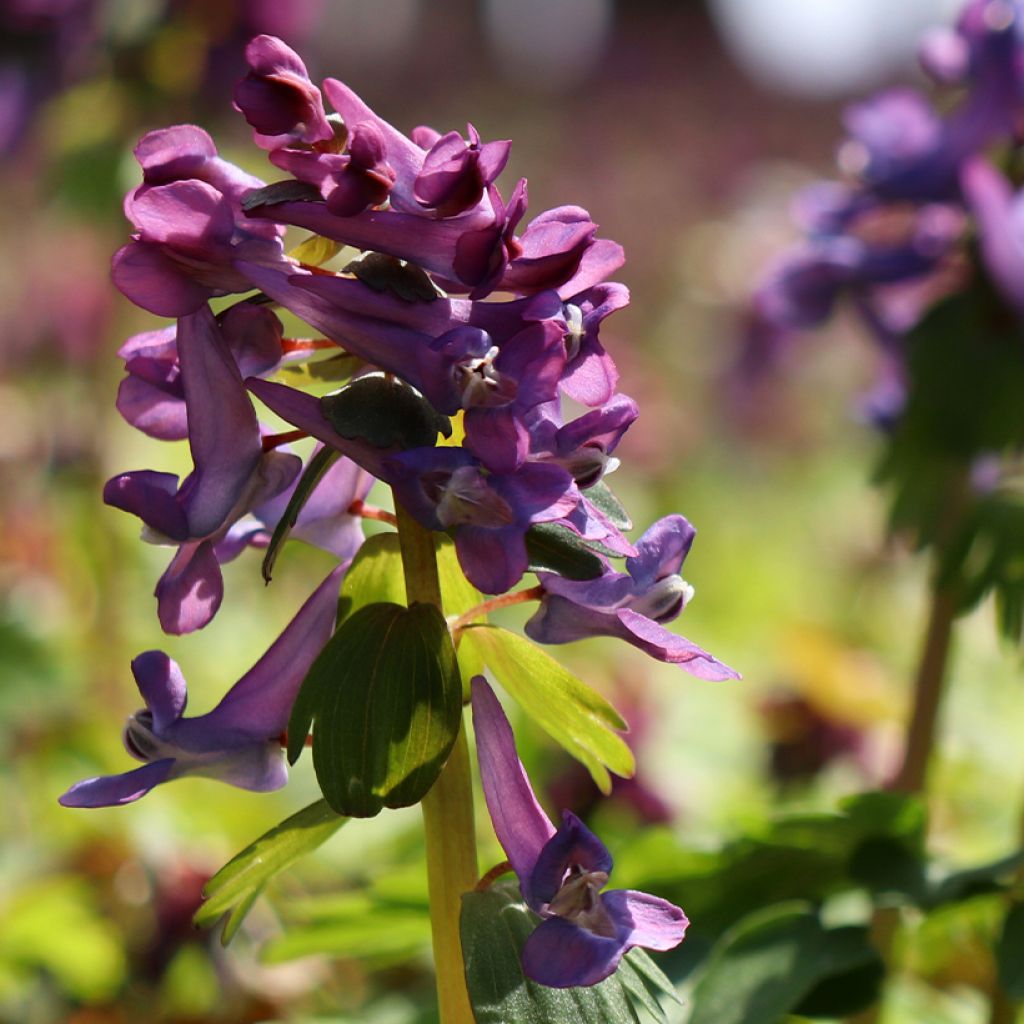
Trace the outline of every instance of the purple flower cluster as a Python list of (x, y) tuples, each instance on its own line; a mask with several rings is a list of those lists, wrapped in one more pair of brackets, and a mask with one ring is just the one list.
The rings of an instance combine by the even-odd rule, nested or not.
[[(250, 547), (267, 547), (278, 524), (330, 553), (338, 564), (258, 662), (209, 714), (185, 719), (186, 688), (179, 667), (159, 650), (140, 655), (131, 665), (146, 707), (130, 717), (123, 740), (140, 769), (78, 783), (61, 798), (66, 805), (91, 807), (132, 802), (163, 781), (200, 774), (253, 790), (284, 785), (283, 734), (302, 679), (334, 631), (339, 581), (362, 545), (367, 492), (379, 480), (422, 527), (451, 535), (466, 579), (486, 594), (502, 595), (517, 585), (532, 564), (527, 535), (540, 525), (583, 559), (589, 579), (570, 578), (536, 567), (540, 585), (520, 594), (540, 603), (526, 630), (537, 642), (558, 644), (590, 636), (613, 636), (704, 679), (727, 679), (737, 673), (667, 628), (694, 594), (679, 574), (695, 532), (681, 515), (660, 519), (634, 543), (621, 532), (628, 521), (603, 483), (638, 406), (616, 390), (618, 374), (599, 337), (604, 319), (628, 303), (627, 288), (606, 279), (624, 263), (621, 247), (601, 238), (585, 209), (564, 205), (528, 219), (525, 179), (503, 195), (495, 183), (510, 159), (510, 143), (420, 127), (407, 136), (382, 119), (337, 79), (314, 85), (298, 55), (276, 38), (259, 35), (247, 48), (248, 71), (233, 96), (272, 165), (291, 176), (268, 186), (223, 159), (206, 132), (189, 124), (151, 132), (135, 148), (143, 179), (124, 201), (133, 237), (113, 258), (113, 282), (134, 303), (176, 323), (132, 337), (120, 350), (126, 366), (116, 405), (127, 422), (154, 439), (188, 442), (194, 468), (186, 477), (147, 469), (123, 472), (106, 483), (104, 501), (140, 519), (144, 540), (175, 549), (156, 587), (159, 621), (168, 634), (188, 633), (208, 625), (224, 598), (221, 566)], [(571, 814), (556, 831), (536, 805), (496, 699), (481, 681), (473, 691), (485, 794), (528, 904), (545, 919), (523, 953), (528, 974), (548, 985), (592, 984), (609, 974), (631, 945), (668, 948), (680, 942), (687, 922), (679, 909), (638, 892), (599, 893), (612, 864), (602, 844)], [(390, 442), (393, 408), (378, 411), (388, 429), (354, 428), (342, 411), (368, 393), (406, 396), (430, 428)], [(342, 361), (353, 382), (322, 398), (274, 378), (287, 365), (327, 353)], [(334, 253), (344, 244), (362, 252), (338, 271), (301, 260), (299, 253)], [(288, 339), (275, 309), (297, 316), (321, 337)], [(288, 254), (283, 239), (288, 226), (308, 229), (318, 237)], [(294, 428), (273, 434), (257, 417), (262, 406)], [(433, 444), (446, 417), (457, 422), (459, 443)], [(307, 438), (318, 442), (306, 467), (287, 445)], [(310, 463), (326, 448), (335, 461)]]
[(847, 138), (840, 149), (839, 163), (846, 180), (815, 185), (801, 197), (796, 212), (807, 237), (770, 267), (755, 297), (755, 311), (742, 364), (759, 371), (780, 352), (793, 332), (820, 325), (831, 315), (840, 297), (849, 298), (883, 352), (883, 375), (867, 403), (868, 415), (883, 426), (899, 414), (904, 394), (903, 338), (936, 299), (954, 289), (963, 275), (963, 245), (973, 221), (986, 270), (1011, 305), (1024, 312), (1024, 200), (993, 158), (999, 147), (1015, 145), (1024, 104), (1024, 4), (1017, 0), (969, 0), (954, 27), (932, 30), (921, 43), (920, 62), (939, 95), (934, 98), (919, 89), (893, 88), (847, 109), (845, 120)]

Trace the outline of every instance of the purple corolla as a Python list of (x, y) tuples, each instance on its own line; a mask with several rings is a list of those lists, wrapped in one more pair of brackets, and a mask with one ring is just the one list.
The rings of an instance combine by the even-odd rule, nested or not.
[(594, 580), (572, 580), (548, 573), (537, 573), (545, 594), (538, 609), (524, 627), (528, 636), (541, 643), (557, 644), (600, 635), (619, 637), (660, 661), (679, 665), (696, 677), (712, 680), (738, 678), (738, 674), (692, 642), (667, 630), (662, 624), (678, 616), (694, 592), (678, 575), (696, 532), (684, 517), (673, 514), (655, 522), (636, 543), (637, 555), (626, 558), (627, 573), (609, 571)]
[(473, 718), (482, 784), (494, 830), (518, 879), (524, 901), (542, 920), (523, 946), (522, 962), (525, 975), (543, 985), (561, 988), (594, 985), (613, 973), (624, 953), (636, 946), (657, 950), (671, 950), (683, 940), (689, 922), (680, 908), (658, 897), (631, 890), (602, 891), (613, 868), (611, 855), (601, 841), (572, 812), (564, 811), (561, 825), (556, 829), (539, 804), (517, 754), (512, 730), (497, 698), (481, 676), (472, 681)]
[[(117, 353), (125, 360), (126, 377), (122, 380), (117, 397), (117, 408), (126, 421), (147, 435), (161, 440), (180, 440), (188, 437), (187, 414), (176, 337), (176, 327), (172, 326), (132, 336)], [(242, 303), (228, 309), (219, 319), (220, 327), (242, 377), (270, 375), (284, 359), (281, 322), (266, 306)]]
[(415, 199), (425, 207), (432, 209), (438, 217), (450, 217), (462, 213), (478, 204), (489, 185), (493, 183), (504, 168), (510, 155), (511, 142), (507, 140), (482, 143), (479, 132), (470, 124), (467, 125), (468, 143), (456, 132), (450, 132), (442, 136), (428, 128), (420, 128), (414, 134), (417, 142), (422, 145), (430, 144), (421, 169), (415, 180), (413, 188)]
[(109, 480), (103, 490), (106, 503), (138, 516), (144, 522), (148, 539), (178, 546), (178, 550), (156, 587), (160, 622), (166, 633), (186, 633), (206, 625), (218, 610), (224, 591), (216, 548), (236, 521), (288, 487), (302, 468), (298, 457), (280, 452), (264, 452), (256, 416), (228, 343), (209, 309), (203, 306), (199, 311), (178, 320), (177, 345), (194, 471), (179, 485), (177, 475), (147, 470), (128, 472)]
[(266, 149), (274, 149), (293, 141), (312, 143), (334, 140), (334, 131), (325, 113), (320, 91), (311, 81), (303, 61), (293, 50), (276, 37), (261, 34), (250, 41), (244, 51), (250, 72), (236, 84), (234, 95), (235, 105), (254, 129), (256, 144)]
[(308, 670), (333, 631), (337, 610), (338, 587), (345, 566), (338, 566), (316, 590), (269, 649), (209, 713), (193, 718), (184, 718), (187, 697), (186, 682), (177, 664), (162, 651), (147, 651), (134, 659), (131, 668), (146, 707), (130, 716), (123, 735), (127, 751), (144, 766), (121, 774), (87, 779), (75, 784), (59, 800), (65, 807), (98, 807), (131, 803), (165, 781), (190, 775), (214, 778), (248, 790), (267, 791), (283, 787), (288, 775), (281, 742), (296, 694)]

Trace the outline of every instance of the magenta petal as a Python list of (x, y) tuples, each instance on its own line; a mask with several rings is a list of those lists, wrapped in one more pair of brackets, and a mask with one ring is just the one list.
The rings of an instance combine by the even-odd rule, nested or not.
[(136, 240), (123, 247), (115, 254), (112, 265), (112, 278), (115, 285), (129, 300), (146, 310), (160, 316), (173, 317), (186, 315), (199, 309), (213, 295), (213, 290), (185, 275), (177, 264), (166, 255), (160, 245), (146, 241)]
[(594, 985), (613, 974), (627, 947), (621, 938), (599, 936), (560, 917), (550, 917), (542, 922), (527, 939), (522, 949), (522, 963), (525, 975), (536, 983), (555, 988), (565, 988)]
[[(472, 707), (475, 736), (481, 779), (485, 797), (496, 835), (523, 887), (529, 889), (529, 880), (540, 853), (556, 830), (538, 802), (517, 753), (511, 728), (497, 697), (481, 675), (472, 679)], [(530, 894), (523, 892), (524, 897), (530, 902)]]
[(159, 734), (181, 718), (187, 704), (187, 689), (185, 680), (177, 663), (162, 651), (152, 650), (139, 655), (131, 662), (131, 668), (140, 692), (147, 707), (151, 711), (153, 730)]
[(220, 568), (211, 542), (207, 540), (197, 544), (188, 544), (181, 547), (156, 585), (155, 592), (158, 603), (158, 617), (163, 631), (172, 635), (182, 635), (202, 628), (215, 616), (223, 597), (223, 581)]
[(184, 514), (176, 499), (178, 479), (175, 475), (156, 471), (142, 470), (125, 473), (108, 481), (104, 486), (103, 499), (106, 504), (137, 516), (150, 528), (173, 540), (183, 540), (188, 537), (188, 525)]
[(119, 805), (133, 802), (170, 777), (172, 769), (176, 762), (172, 757), (156, 761), (122, 774), (90, 778), (76, 783), (58, 799), (62, 806), (90, 808)]
[(697, 645), (682, 637), (669, 631), (656, 622), (630, 609), (620, 609), (614, 613), (624, 628), (618, 635), (653, 657), (664, 662), (678, 665), (691, 674), (699, 678), (714, 681), (740, 678), (739, 673), (725, 665)]
[(594, 350), (582, 354), (568, 367), (560, 382), (561, 389), (572, 399), (590, 407), (602, 405), (613, 398), (619, 375), (615, 363), (606, 352)]
[(660, 951), (672, 949), (683, 940), (689, 923), (688, 919), (681, 909), (668, 901), (646, 893), (630, 890), (612, 890), (602, 894), (601, 900), (617, 925), (621, 922), (630, 923), (630, 931), (626, 939), (627, 949), (637, 946)]

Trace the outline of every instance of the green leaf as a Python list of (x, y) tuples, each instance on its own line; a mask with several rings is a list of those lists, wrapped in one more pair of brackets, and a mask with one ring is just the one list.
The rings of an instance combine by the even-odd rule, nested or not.
[(584, 494), (619, 530), (632, 530), (633, 524), (625, 509), (604, 481), (600, 481), (585, 489)]
[(328, 447), (323, 447), (313, 456), (305, 468), (296, 486), (285, 510), (275, 528), (262, 563), (262, 576), (267, 584), (271, 581), (273, 569), (281, 549), (303, 508), (322, 477), (342, 453)]
[(469, 627), (462, 633), (462, 645), (470, 644), (501, 684), (517, 701), (530, 718), (587, 768), (603, 792), (608, 793), (612, 784), (607, 769), (629, 778), (635, 772), (635, 761), (630, 747), (612, 730), (625, 730), (627, 725), (611, 704), (529, 640), (501, 628), (483, 625)]
[(545, 523), (532, 525), (525, 535), (529, 563), (528, 570), (534, 572), (553, 572), (572, 580), (587, 580), (597, 578), (602, 574), (604, 566), (601, 560), (579, 536), (567, 528), (556, 524)]
[(427, 273), (417, 266), (383, 253), (368, 251), (346, 265), (343, 272), (352, 274), (365, 284), (376, 291), (391, 294), (406, 302), (431, 302), (440, 297), (440, 293)]
[(322, 202), (323, 198), (318, 188), (311, 184), (292, 179), (272, 183), (248, 193), (242, 198), (241, 205), (243, 211), (248, 212), (261, 207), (296, 201)]
[(302, 856), (320, 846), (344, 824), (346, 819), (334, 812), (324, 800), (319, 800), (281, 822), (243, 850), (222, 867), (204, 887), (204, 901), (192, 920), (197, 927), (210, 926), (225, 914), (230, 913), (222, 934), (222, 943), (226, 945), (237, 931), (247, 913), (268, 882)]
[(305, 901), (305, 905), (289, 906), (286, 932), (264, 947), (263, 959), (274, 964), (313, 954), (320, 954), (383, 961), (404, 961), (429, 948), (431, 939), (429, 908), (389, 905), (359, 893), (347, 893), (328, 898)]
[(501, 883), (486, 891), (466, 893), (462, 898), (461, 932), (467, 984), (476, 1024), (638, 1024), (642, 1008), (658, 1022), (666, 1019), (653, 993), (669, 985), (645, 955), (632, 951), (624, 957), (614, 975), (594, 986), (565, 989), (548, 988), (524, 978), (521, 966), (521, 947), (540, 921), (523, 903), (514, 883)]
[(379, 603), (404, 604), (406, 597), (398, 534), (394, 532), (386, 532), (369, 537), (360, 548), (342, 582), (340, 593), (343, 614), (349, 615), (370, 604)]
[(362, 359), (349, 353), (343, 352), (326, 358), (311, 360), (307, 362), (286, 364), (279, 369), (276, 374), (283, 382), (295, 387), (306, 387), (318, 383), (335, 383), (349, 380), (366, 363)]
[(982, 895), (1004, 891), (1012, 883), (1014, 874), (1024, 861), (1024, 851), (1020, 851), (1009, 856), (972, 868), (955, 871), (931, 884), (923, 902), (923, 907), (930, 910), (947, 904), (963, 902)]
[(867, 928), (846, 927), (826, 930), (811, 907), (790, 903), (775, 906), (744, 918), (720, 940), (713, 950), (693, 992), (692, 1011), (688, 1024), (777, 1024), (806, 1000), (824, 1005), (828, 1002), (826, 979), (848, 977), (859, 971), (862, 986), (856, 998), (845, 985), (834, 1001), (846, 1004), (846, 1013), (871, 1005), (876, 996), (885, 969), (870, 942)]
[(320, 410), (338, 433), (346, 439), (362, 439), (381, 449), (396, 448), (406, 449), (434, 445), (439, 432), (448, 439), (452, 432), (450, 420), (435, 411), (427, 401), (402, 382), (382, 376), (366, 376), (353, 381), (339, 391), (320, 399)]
[(364, 606), (347, 618), (318, 656), (304, 682), (294, 706), (288, 732), (290, 761), (300, 755), (310, 723), (315, 721), (312, 762), (326, 801), (339, 813), (355, 817), (374, 817), (382, 808), (415, 805), (434, 783), (454, 744), (461, 723), (462, 689), (450, 634), (442, 612), (432, 605), (376, 603)]
[(1024, 1001), (1024, 903), (1016, 902), (1011, 907), (1006, 916), (1001, 934), (996, 945), (996, 957), (1000, 987), (1009, 998), (1016, 1001)]

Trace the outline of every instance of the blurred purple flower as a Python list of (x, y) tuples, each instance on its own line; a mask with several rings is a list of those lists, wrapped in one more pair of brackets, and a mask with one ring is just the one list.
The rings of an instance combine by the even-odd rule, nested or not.
[(539, 804), (517, 754), (512, 731), (497, 698), (480, 675), (472, 680), (473, 716), (481, 779), (494, 830), (518, 879), (524, 900), (543, 920), (525, 942), (521, 956), (525, 975), (543, 985), (560, 988), (593, 985), (613, 974), (623, 954), (636, 945), (661, 951), (676, 947), (684, 937), (689, 922), (680, 908), (655, 896), (630, 890), (602, 892), (613, 866), (611, 855), (602, 843), (572, 812), (564, 811), (561, 824), (556, 830)]
[(132, 670), (146, 707), (130, 716), (123, 735), (127, 751), (144, 766), (122, 774), (86, 779), (76, 784), (60, 797), (61, 805), (73, 807), (100, 807), (133, 802), (163, 782), (189, 775), (214, 778), (247, 790), (266, 791), (280, 788), (287, 782), (287, 769), (282, 748), (282, 739), (295, 698), (308, 670), (333, 631), (337, 612), (338, 586), (346, 566), (339, 566), (326, 578), (257, 663), (227, 693), (213, 711), (195, 718), (183, 718), (187, 700), (186, 684), (178, 665), (162, 651), (148, 651), (133, 659)]

